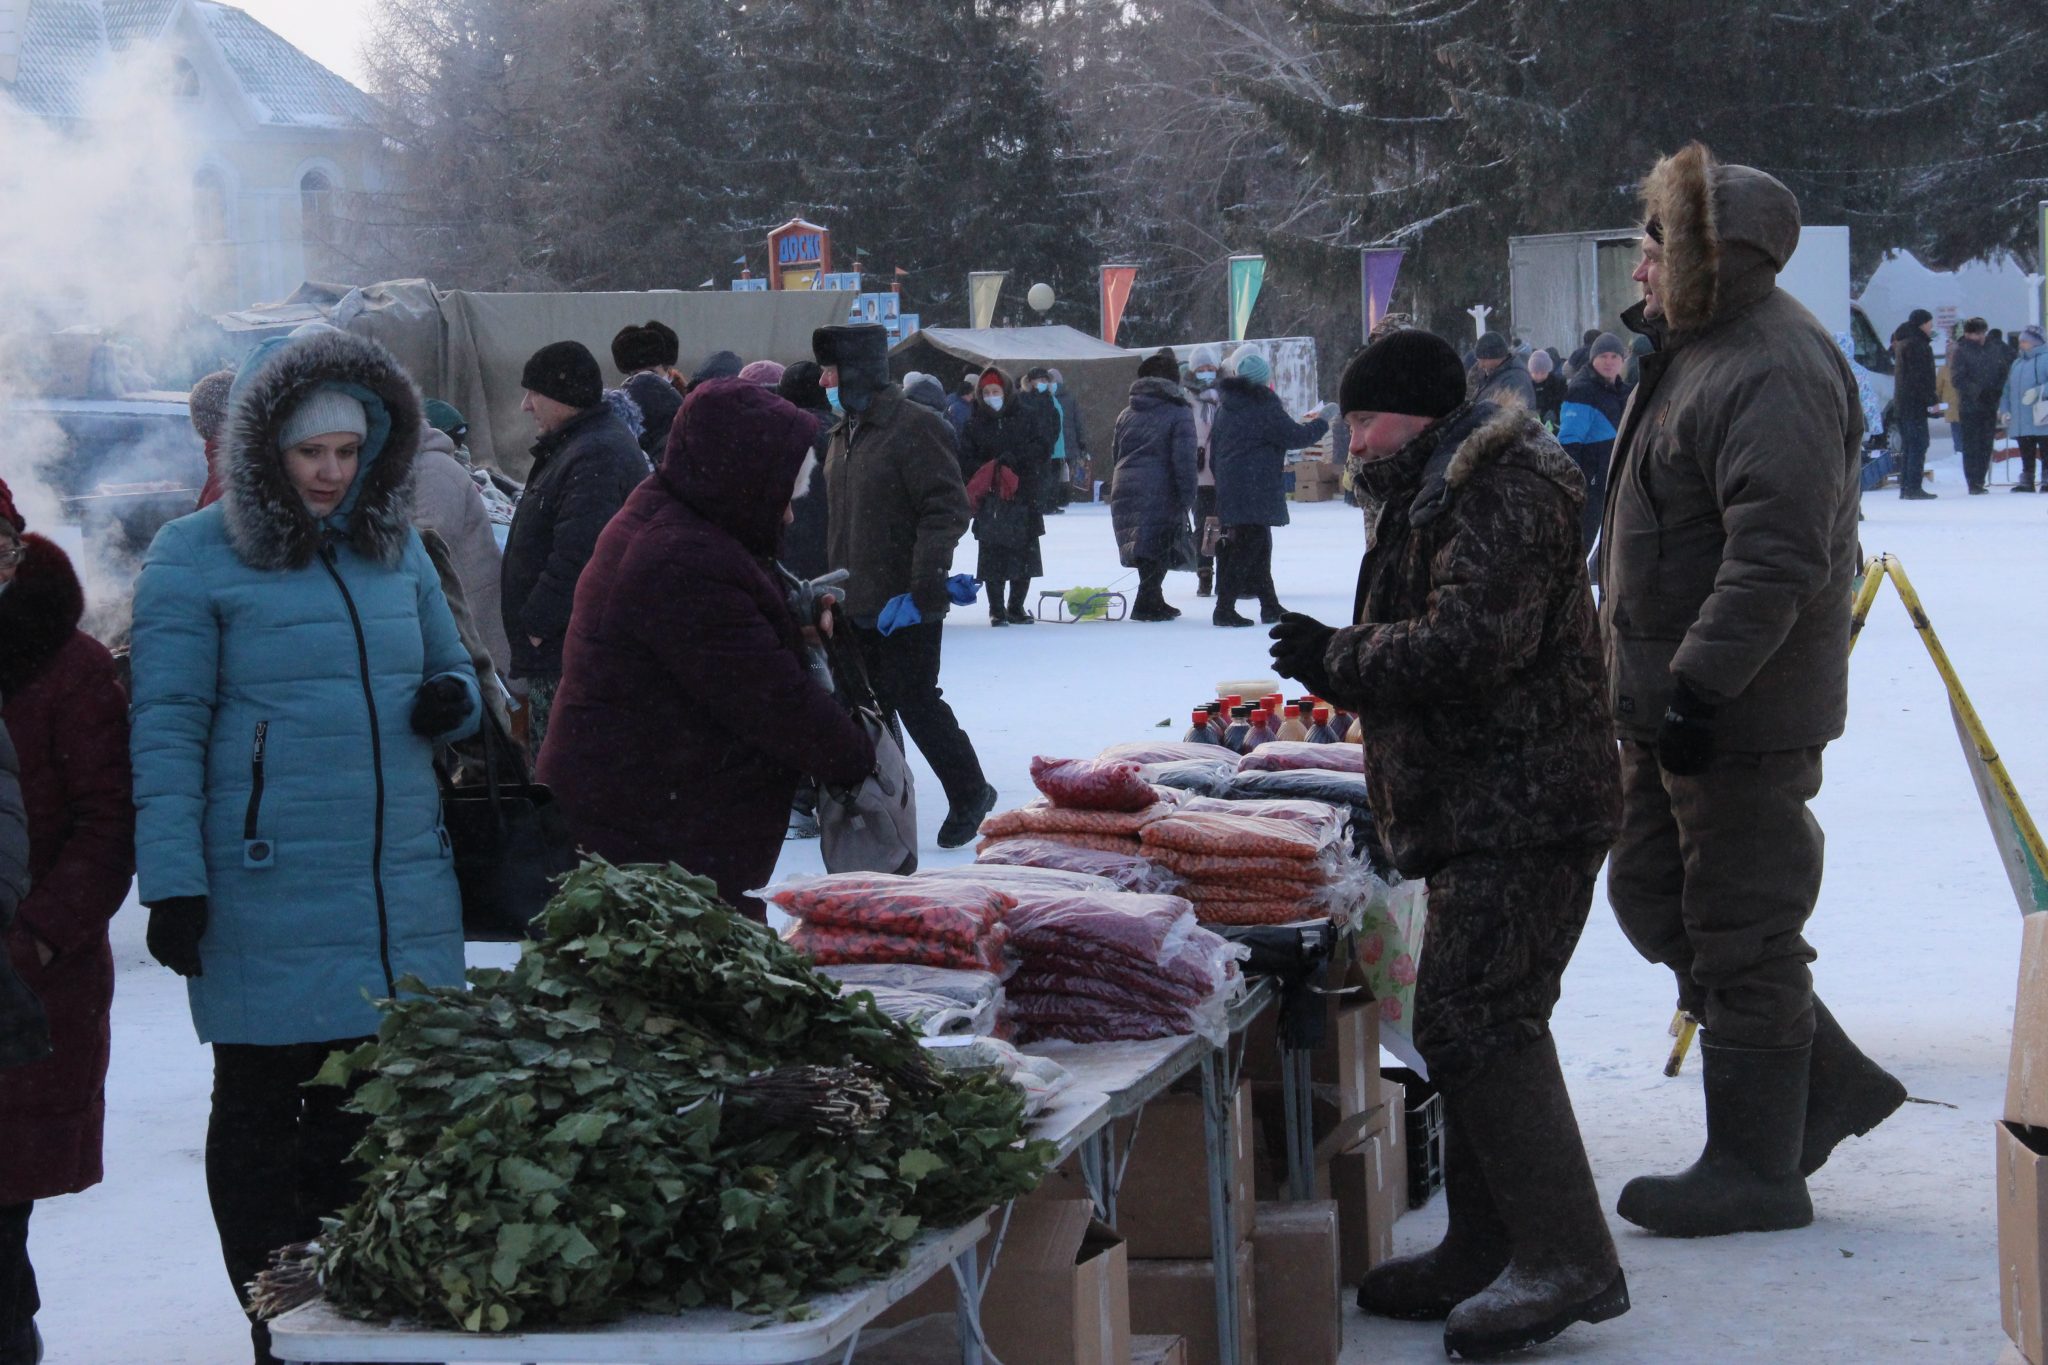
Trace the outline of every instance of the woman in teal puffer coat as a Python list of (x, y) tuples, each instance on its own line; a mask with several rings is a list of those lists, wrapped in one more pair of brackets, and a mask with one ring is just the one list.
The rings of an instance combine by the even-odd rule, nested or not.
[[(215, 1079), (207, 1145), (208, 1188), (228, 1270), (239, 1296), (274, 1248), (307, 1238), (354, 1193), (347, 1158), (363, 1120), (341, 1112), (339, 1090), (302, 1090), (332, 1050), (376, 1032), (376, 1007), (408, 975), (439, 986), (460, 984), (464, 963), (459, 897), (440, 811), (432, 744), (474, 732), (480, 707), (474, 675), (428, 555), (410, 523), (411, 466), (421, 432), (421, 397), (396, 361), (373, 341), (329, 330), (253, 358), (233, 396), (223, 454), (226, 493), (219, 503), (165, 526), (153, 543), (138, 582), (134, 613), (132, 734), (139, 882), (152, 956), (186, 977), (196, 1032), (215, 1049)], [(254, 1325), (257, 1362), (270, 1359), (265, 1328)]]

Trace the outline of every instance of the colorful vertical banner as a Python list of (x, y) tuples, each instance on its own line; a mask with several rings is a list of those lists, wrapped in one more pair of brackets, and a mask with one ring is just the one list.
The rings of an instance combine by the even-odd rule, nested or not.
[(1398, 248), (1368, 248), (1361, 252), (1361, 284), (1363, 308), (1363, 332), (1367, 337), (1388, 313), (1405, 250)]
[(2048, 326), (2048, 199), (2039, 203), (2039, 244), (2041, 253), (2037, 258), (2042, 264), (2043, 281), (2040, 303), (2040, 315), (2039, 320), (2042, 325)]
[(970, 325), (975, 329), (986, 329), (992, 325), (1002, 285), (1009, 271), (989, 272), (970, 272), (969, 281)]
[(1262, 255), (1238, 255), (1229, 258), (1229, 317), (1232, 341), (1242, 342), (1246, 338), (1249, 319), (1263, 284), (1265, 262)]
[(1105, 265), (1100, 268), (1100, 281), (1099, 286), (1102, 341), (1111, 345), (1115, 344), (1123, 315), (1133, 288), (1137, 267), (1132, 265)]

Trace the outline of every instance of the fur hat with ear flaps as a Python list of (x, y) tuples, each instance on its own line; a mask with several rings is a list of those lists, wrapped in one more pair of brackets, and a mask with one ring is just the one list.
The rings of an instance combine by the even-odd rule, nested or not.
[[(361, 556), (388, 566), (398, 564), (411, 533), (412, 475), (422, 424), (422, 398), (409, 376), (388, 350), (368, 338), (337, 331), (297, 338), (274, 350), (237, 384), (223, 435), (226, 490), (222, 499), (226, 535), (237, 556), (255, 569), (299, 569), (312, 562), (326, 533), (337, 533)], [(357, 478), (335, 514), (316, 522), (286, 474), (278, 438), (297, 407), (317, 390), (330, 385), (361, 401), (368, 419)]]
[(1789, 189), (1768, 173), (1747, 166), (1719, 163), (1702, 143), (1694, 142), (1658, 162), (1641, 186), (1645, 233), (1664, 247), (1660, 295), (1664, 318), (1675, 332), (1692, 332), (1712, 323), (1721, 304), (1724, 286), (1754, 269), (1781, 270), (1797, 247), (1800, 231), (1799, 204)]

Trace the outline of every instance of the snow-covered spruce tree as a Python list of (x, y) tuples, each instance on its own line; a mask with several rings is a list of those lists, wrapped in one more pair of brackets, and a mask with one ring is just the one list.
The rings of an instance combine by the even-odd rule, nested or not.
[[(1505, 303), (1506, 238), (1525, 233), (1627, 225), (1635, 211), (1633, 186), (1658, 155), (1699, 137), (1725, 157), (1771, 169), (1800, 196), (1806, 222), (1848, 224), (1860, 273), (1892, 246), (1916, 246), (1950, 262), (2025, 240), (2047, 157), (2035, 92), (2048, 74), (2047, 16), (2020, 15), (1989, 0), (1789, 0), (1769, 6), (1672, 6), (1598, 0), (1284, 0), (1306, 31), (1328, 93), (1261, 79), (1245, 88), (1308, 166), (1328, 177), (1349, 221), (1346, 245), (1406, 245), (1412, 252), (1404, 277), (1439, 330), (1462, 331), (1469, 303)], [(1333, 289), (1355, 279), (1355, 256), (1320, 253), (1321, 241), (1275, 244), (1311, 270), (1321, 255)]]
[(1093, 327), (1100, 201), (1092, 166), (1075, 154), (1070, 123), (1046, 91), (1033, 50), (1019, 39), (1014, 4), (971, 0), (766, 0), (748, 6), (733, 28), (747, 96), (741, 115), (754, 140), (748, 166), (774, 216), (801, 213), (832, 228), (838, 269), (861, 257), (876, 287), (903, 267), (906, 304), (930, 323), (966, 324), (965, 276), (972, 270), (1008, 269), (1012, 276), (1000, 321), (1037, 320), (1023, 309), (1021, 285), (1043, 280), (1054, 285), (1061, 302), (1049, 320)]

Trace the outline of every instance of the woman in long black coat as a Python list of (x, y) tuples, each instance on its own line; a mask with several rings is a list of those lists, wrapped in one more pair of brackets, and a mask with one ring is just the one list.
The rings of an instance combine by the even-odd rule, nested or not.
[(1122, 565), (1139, 569), (1140, 587), (1131, 618), (1137, 621), (1167, 621), (1182, 614), (1163, 599), (1163, 580), (1172, 563), (1176, 538), (1185, 537), (1192, 546), (1189, 520), (1196, 496), (1196, 434), (1192, 406), (1170, 359), (1154, 358), (1146, 360), (1131, 388), (1129, 405), (1119, 416), (1114, 429), (1111, 499), (1112, 519)]
[(1038, 416), (1020, 405), (1010, 379), (1001, 369), (991, 366), (981, 376), (973, 409), (961, 441), (962, 474), (971, 484), (991, 463), (1015, 476), (1017, 487), (1008, 500), (1021, 504), (1026, 539), (1021, 546), (992, 543), (991, 529), (1000, 521), (986, 504), (1001, 497), (1000, 482), (990, 470), (989, 492), (978, 506), (973, 532), (980, 543), (976, 576), (987, 588), (992, 625), (1031, 624), (1034, 619), (1024, 607), (1030, 580), (1043, 574), (1040, 543), (1045, 527), (1040, 505), (1040, 482), (1053, 440)]

